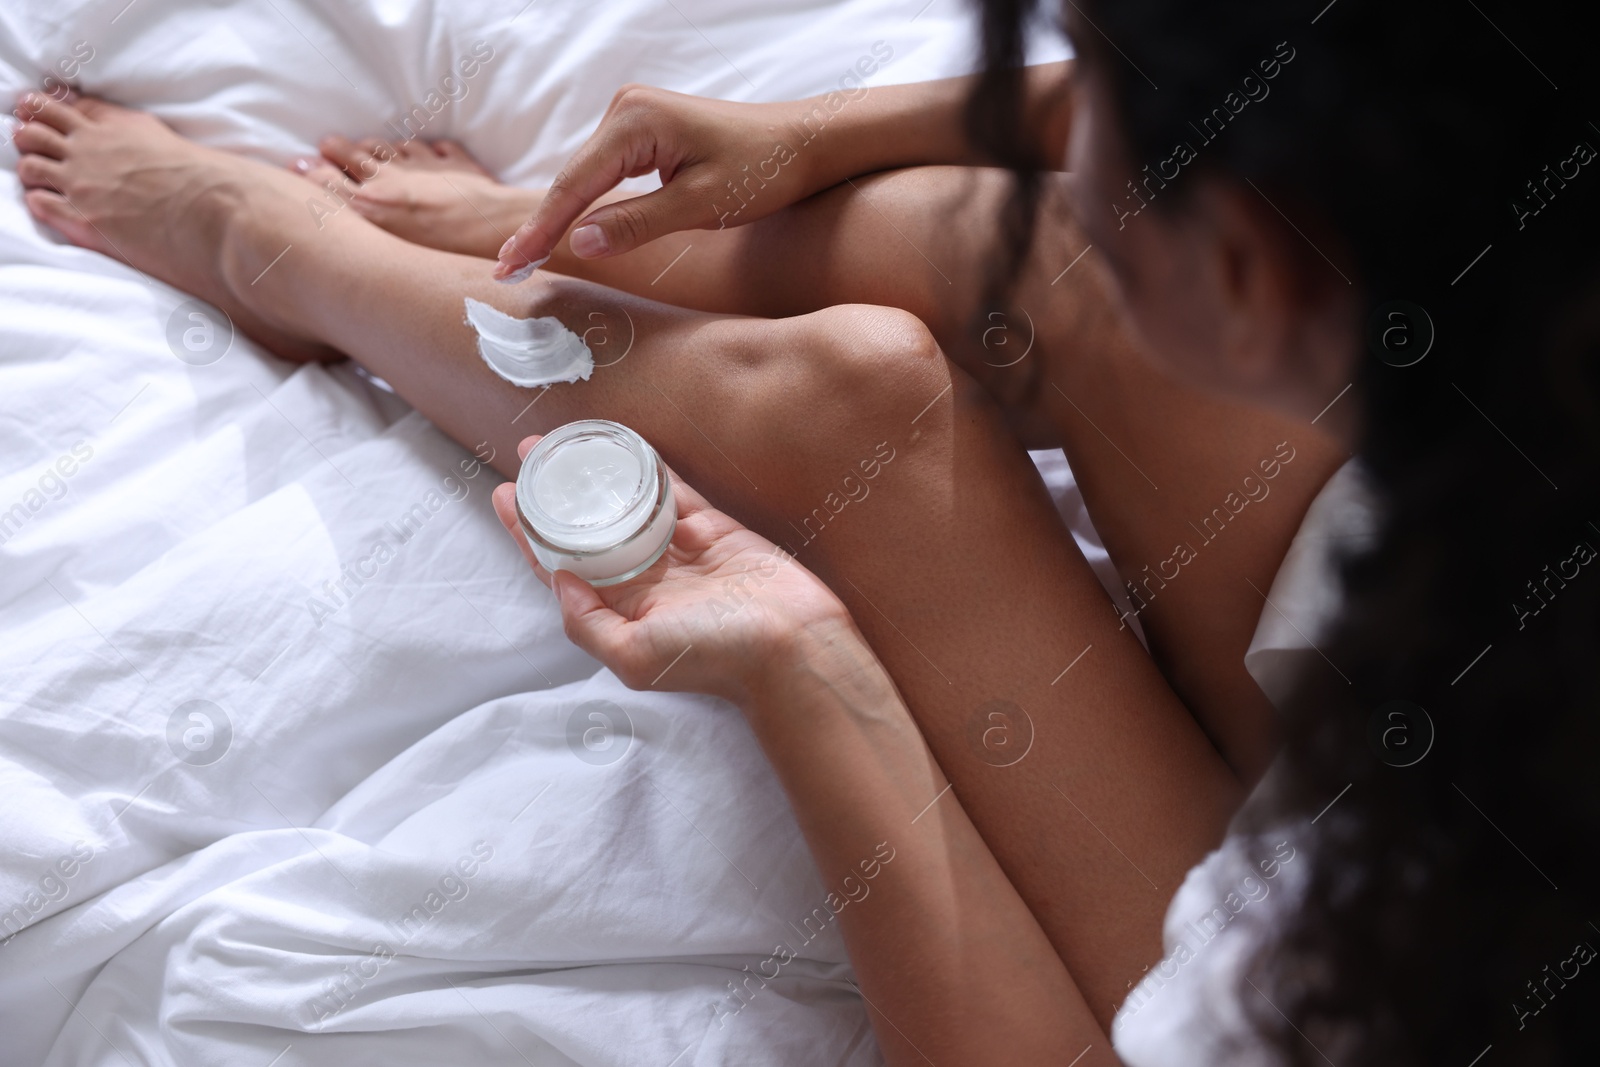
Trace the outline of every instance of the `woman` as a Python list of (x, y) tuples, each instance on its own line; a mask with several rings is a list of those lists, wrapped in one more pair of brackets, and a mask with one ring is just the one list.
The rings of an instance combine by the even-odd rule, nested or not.
[[(723, 511), (684, 486), (681, 532), (665, 565), (602, 595), (564, 574), (552, 578), (572, 636), (634, 684), (717, 693), (741, 705), (786, 786), (825, 883), (849, 900), (838, 915), (885, 1054), (893, 1062), (1116, 1062), (1106, 1036), (1117, 1004), (1160, 955), (1159, 919), (1183, 873), (1205, 855), (1275, 749), (1273, 715), (1238, 663), (1274, 572), (1304, 508), (1342, 456), (1323, 432), (1362, 452), (1386, 517), (1376, 546), (1350, 574), (1345, 628), (1322, 650), (1349, 684), (1307, 677), (1290, 723), (1285, 769), (1252, 817), (1293, 827), (1310, 876), (1258, 936), (1226, 935), (1256, 951), (1227, 990), (1249, 1031), (1140, 993), (1133, 1026), (1187, 1025), (1164, 1050), (1184, 1063), (1236, 1040), (1259, 1058), (1459, 1062), (1516, 1038), (1521, 1059), (1581, 1053), (1569, 1006), (1586, 996), (1572, 947), (1591, 888), (1580, 864), (1590, 837), (1581, 712), (1593, 695), (1593, 593), (1563, 568), (1594, 489), (1592, 330), (1577, 311), (1593, 209), (1571, 177), (1526, 211), (1527, 245), (1445, 280), (1459, 214), (1518, 189), (1516, 148), (1540, 146), (1566, 116), (1522, 81), (1465, 74), (1511, 63), (1499, 32), (1473, 25), (1447, 56), (1418, 50), (1421, 28), (1345, 0), (1291, 42), (1276, 11), (1236, 3), (1189, 14), (1146, 1), (1072, 11), (1082, 55), (1069, 119), (1051, 105), (1050, 76), (1012, 78), (1024, 9), (992, 4), (978, 120), (1001, 144), (961, 136), (963, 83), (874, 91), (748, 199), (737, 227), (673, 239), (672, 228), (718, 225), (719, 176), (772, 156), (770, 127), (799, 115), (626, 92), (500, 267), (503, 275), (554, 250), (553, 268), (615, 287), (553, 276), (517, 289), (495, 286), (483, 261), (402, 242), (351, 212), (308, 213), (299, 180), (185, 143), (148, 118), (100, 104), (26, 100), (18, 142), (30, 210), (68, 235), (211, 299), (283, 355), (357, 357), (465, 444), (493, 447), (502, 472), (523, 429), (597, 415), (633, 424)], [(1180, 529), (1293, 439), (1274, 497), (1173, 578), (1111, 612), (1018, 445), (1065, 444), (1094, 517), (1126, 579), (1169, 558)], [(460, 314), (469, 294), (510, 312), (628, 331), (628, 357), (613, 373), (530, 397), (487, 373)], [(913, 164), (1052, 161), (1071, 135), (1079, 226), (1045, 215), (1007, 305), (983, 303), (992, 230), (1007, 192), (994, 173), (923, 168), (836, 186), (863, 172)], [(1366, 311), (1397, 297), (1421, 304), (1457, 346), (1439, 390), (1441, 356), (1400, 369), (1365, 355)], [(1381, 763), (1367, 737), (1372, 710), (1396, 697), (1434, 710), (1440, 736), (1428, 757), (1406, 769)], [(1005, 768), (968, 743), (972, 719), (998, 699), (1029, 713), (1034, 747)], [(1211, 397), (1140, 364), (1103, 309), (1099, 256), (1150, 351), (1190, 378), (1276, 412)], [(597, 236), (558, 240), (611, 178), (665, 164), (666, 189), (631, 206), (602, 208)], [(971, 323), (1023, 313), (1038, 326), (1039, 359), (995, 358)], [(874, 457), (871, 491), (812, 527), (796, 525)], [(1498, 642), (1504, 598), (1518, 593), (1548, 639)], [(1176, 163), (1176, 118), (1203, 122), (1214, 99), (1225, 110), (1195, 158)], [(1547, 698), (1515, 731), (1492, 731), (1490, 714), (1515, 691)], [(1483, 137), (1492, 154), (1445, 184), (1437, 160)], [(1535, 602), (1512, 580), (1553, 561), (1559, 582)], [(715, 626), (704, 604), (742, 580), (741, 609)], [(1338, 122), (1355, 89), (1378, 138)], [(1526, 848), (1561, 891), (1532, 881), (1510, 849)], [(1569, 987), (1527, 996), (1548, 962)], [(346, 162), (377, 187), (383, 172), (352, 149)], [(1512, 340), (1537, 354), (1514, 371), (1501, 356)], [(1534, 484), (1521, 448), (1562, 488)], [(776, 540), (799, 561), (770, 566)]]

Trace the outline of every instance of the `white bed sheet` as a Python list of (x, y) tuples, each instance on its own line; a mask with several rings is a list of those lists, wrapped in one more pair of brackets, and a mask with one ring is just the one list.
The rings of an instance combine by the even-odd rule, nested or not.
[[(341, 1065), (346, 1063), (871, 1064), (880, 1060), (834, 928), (806, 936), (824, 893), (784, 800), (737, 711), (710, 699), (628, 691), (563, 639), (553, 600), (528, 574), (487, 507), (494, 476), (407, 408), (348, 368), (290, 367), (240, 337), (221, 361), (198, 367), (174, 358), (166, 333), (185, 296), (103, 257), (60, 244), (26, 216), (8, 147), (0, 148), (0, 517), (22, 506), (0, 538), (0, 934), (0, 998), (0, 1063)], [(579, 0), (86, 1), (35, 2), (0, 9), (0, 94), (35, 85), (76, 55), (79, 86), (154, 112), (197, 139), (282, 163), (331, 130), (363, 136), (420, 104), (478, 40), (495, 56), (422, 133), (456, 138), (510, 181), (545, 180), (586, 134), (624, 79), (735, 99), (787, 98), (827, 90), (878, 40), (895, 51), (874, 85), (966, 70), (972, 34), (955, 0)], [(609, 763), (573, 738), (599, 699), (634, 735)], [(394, 555), (342, 606), (324, 587), (382, 541)], [(728, 993), (782, 942), (801, 951), (743, 1006)], [(1065, 508), (1081, 520), (1063, 463), (1044, 461)], [(402, 542), (388, 527), (421, 505), (415, 534)]]

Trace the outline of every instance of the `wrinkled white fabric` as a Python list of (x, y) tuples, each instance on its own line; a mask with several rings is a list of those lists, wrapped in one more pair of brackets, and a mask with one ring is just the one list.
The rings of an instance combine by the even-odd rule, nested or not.
[(1275, 577), (1244, 661), (1247, 669), (1274, 705), (1285, 709), (1299, 671), (1324, 672), (1329, 680), (1339, 681), (1338, 671), (1316, 649), (1323, 644), (1340, 607), (1339, 561), (1368, 545), (1374, 535), (1375, 515), (1371, 494), (1359, 464), (1352, 459), (1337, 470), (1312, 503)]

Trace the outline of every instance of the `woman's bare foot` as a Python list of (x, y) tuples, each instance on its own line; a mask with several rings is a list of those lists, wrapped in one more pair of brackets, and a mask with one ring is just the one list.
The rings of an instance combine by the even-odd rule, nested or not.
[(280, 356), (296, 360), (339, 358), (337, 353), (257, 314), (238, 298), (227, 265), (226, 235), (232, 220), (264, 197), (286, 197), (293, 204), (304, 190), (291, 176), (226, 153), (208, 149), (186, 140), (152, 116), (87, 97), (63, 101), (28, 92), (15, 113), (24, 121), (14, 138), (20, 157), (17, 170), (30, 214), (74, 244), (103, 253), (210, 302), (227, 312), (239, 327)]
[(296, 160), (293, 169), (322, 190), (329, 212), (347, 205), (364, 218), (403, 239), (432, 248), (493, 259), (501, 246), (532, 213), (543, 194), (500, 184), (456, 142), (410, 140), (394, 143), (373, 139), (354, 142), (342, 136), (328, 136), (318, 144), (323, 156)]

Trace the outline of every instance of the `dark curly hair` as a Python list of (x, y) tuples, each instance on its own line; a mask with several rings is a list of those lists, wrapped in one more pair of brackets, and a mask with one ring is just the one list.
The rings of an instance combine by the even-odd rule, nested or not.
[[(1578, 7), (1537, 0), (1422, 4), (1414, 1), (1068, 0), (1066, 16), (1083, 74), (1108, 87), (1131, 157), (1144, 163), (1169, 158), (1180, 141), (1201, 149), (1151, 207), (1180, 213), (1198, 175), (1251, 182), (1320, 246), (1367, 301), (1366, 335), (1352, 395), (1365, 412), (1357, 448), (1382, 512), (1375, 543), (1343, 564), (1343, 613), (1288, 712), (1278, 788), (1253, 800), (1245, 822), (1307, 822), (1339, 797), (1314, 827), (1307, 895), (1258, 954), (1238, 995), (1275, 1059), (1292, 1064), (1600, 1064), (1600, 967), (1586, 965), (1600, 944), (1595, 847), (1600, 841), (1600, 372), (1600, 122), (1592, 36), (1573, 23)], [(1028, 169), (1011, 131), (982, 119), (1016, 106), (1013, 69), (1038, 0), (981, 0), (986, 67), (969, 115), (996, 155)], [(1233, 107), (1213, 141), (1194, 126), (1235, 93), (1284, 42), (1294, 54), (1261, 98)], [(1416, 747), (1401, 755), (1384, 729), (1404, 722)], [(1394, 322), (1409, 326), (1411, 348), (1383, 333)]]

